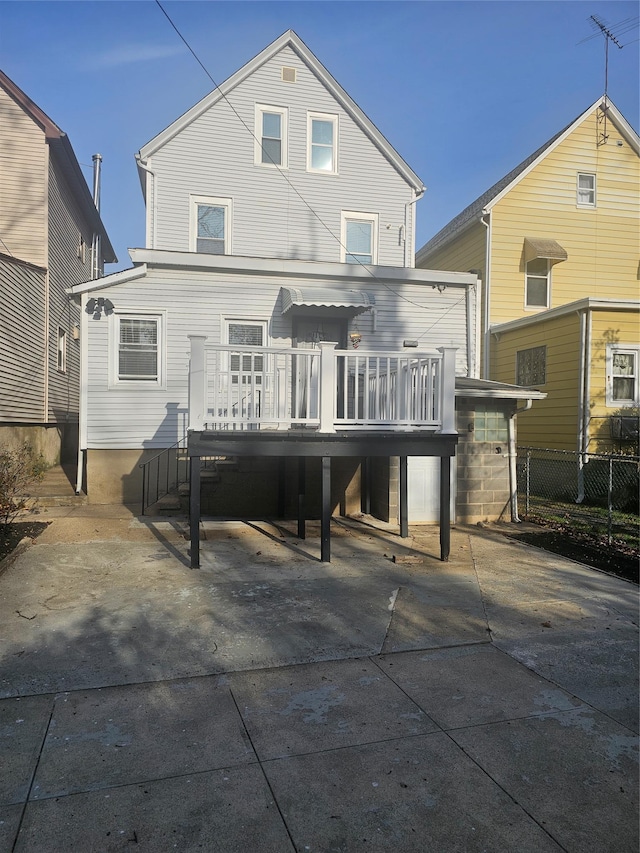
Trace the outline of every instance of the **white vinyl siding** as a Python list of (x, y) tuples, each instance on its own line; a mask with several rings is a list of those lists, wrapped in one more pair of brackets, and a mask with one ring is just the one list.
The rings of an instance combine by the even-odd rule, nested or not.
[(192, 196), (190, 200), (191, 207), (190, 214), (190, 250), (201, 253), (214, 254), (231, 254), (232, 205), (231, 199), (210, 197)]
[(640, 361), (640, 346), (608, 345), (606, 353), (606, 374), (607, 378), (606, 399), (607, 406), (622, 407), (640, 406), (640, 379), (639, 375)]
[(342, 215), (342, 252), (341, 261), (351, 264), (377, 264), (378, 218), (377, 214), (352, 212), (345, 211)]
[(307, 127), (307, 169), (312, 172), (317, 172), (325, 174), (336, 174), (338, 170), (338, 117), (333, 115), (309, 113)]
[[(412, 188), (296, 54), (288, 47), (236, 86), (226, 99), (217, 102), (149, 157), (148, 166), (156, 176), (151, 219), (155, 224), (154, 249), (190, 251), (189, 197), (193, 195), (233, 198), (233, 254), (246, 257), (340, 261), (341, 210), (378, 211), (386, 226), (379, 235), (378, 264), (393, 266), (405, 266), (404, 222), (407, 214), (407, 263), (411, 266), (414, 207), (405, 205), (413, 199)], [(338, 116), (339, 138), (339, 179), (322, 180), (320, 174), (307, 171), (307, 125), (309, 112)], [(256, 118), (256, 106), (277, 108), (278, 102), (287, 106), (286, 178), (295, 186), (295, 192), (277, 168), (262, 166), (260, 146), (261, 125)], [(297, 68), (297, 84), (281, 82), (282, 65)]]
[[(206, 335), (210, 343), (228, 343), (228, 325), (263, 326), (265, 345), (291, 347), (292, 318), (282, 314), (280, 294), (282, 279), (277, 274), (253, 276), (247, 272), (228, 273), (183, 268), (150, 270), (147, 276), (99, 291), (113, 302), (119, 315), (145, 318), (161, 315), (163, 332), (160, 336), (162, 386), (152, 382), (121, 382), (109, 385), (109, 326), (115, 326), (116, 314), (88, 323), (88, 447), (93, 448), (160, 448), (169, 446), (183, 437), (186, 431), (188, 402), (189, 335)], [(367, 290), (375, 297), (376, 316), (366, 312), (357, 317), (357, 328), (362, 337), (360, 350), (401, 350), (405, 338), (419, 339), (419, 350), (434, 351), (436, 347), (457, 343), (457, 374), (466, 374), (466, 302), (464, 288), (449, 286), (442, 293), (419, 284), (394, 281), (389, 289), (383, 281), (372, 280), (364, 288), (362, 280), (347, 286)], [(307, 279), (301, 276), (288, 278), (287, 285), (312, 293), (314, 287), (335, 286), (335, 282)], [(239, 314), (239, 305), (250, 306), (250, 310)], [(163, 315), (157, 310), (159, 304), (167, 310)], [(348, 331), (354, 328), (351, 320)]]
[(256, 140), (255, 157), (255, 162), (260, 165), (287, 168), (287, 163), (288, 140), (287, 135), (287, 109), (283, 107), (269, 106), (256, 104), (255, 133)]

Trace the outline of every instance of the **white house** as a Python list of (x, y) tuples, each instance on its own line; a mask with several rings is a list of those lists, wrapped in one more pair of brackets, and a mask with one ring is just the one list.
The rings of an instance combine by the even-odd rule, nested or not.
[[(449, 462), (455, 453), (454, 377), (477, 376), (476, 274), (414, 269), (415, 204), (424, 192), (423, 183), (294, 32), (287, 32), (143, 147), (136, 156), (146, 203), (146, 247), (130, 250), (134, 268), (72, 289), (82, 302), (83, 401), (80, 426), (89, 501), (138, 501), (143, 484), (140, 464), (187, 440), (191, 457), (240, 457), (239, 469), (202, 494), (203, 508), (220, 515), (296, 512), (303, 474), (321, 479), (323, 520), (335, 506), (358, 511), (363, 493), (367, 510), (384, 518), (442, 520), (438, 488), (426, 487), (444, 471), (447, 512)], [(494, 386), (490, 395), (502, 401), (506, 465), (507, 419), (523, 389)], [(456, 394), (471, 398), (482, 392), (468, 384)], [(155, 462), (169, 480), (174, 481), (165, 462)], [(468, 521), (475, 513), (467, 490)]]

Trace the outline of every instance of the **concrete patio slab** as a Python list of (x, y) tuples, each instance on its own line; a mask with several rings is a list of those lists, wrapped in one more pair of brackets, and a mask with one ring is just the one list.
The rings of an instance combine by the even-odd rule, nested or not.
[(144, 853), (174, 850), (193, 851), (197, 850), (242, 853), (258, 849), (267, 853), (293, 853), (294, 848), (262, 772), (257, 765), (189, 775), (176, 778), (28, 803), (14, 853), (68, 853), (72, 851), (114, 853), (130, 849)]
[(579, 702), (565, 691), (555, 688), (547, 681), (528, 671), (507, 655), (489, 645), (452, 648), (426, 652), (411, 652), (380, 657), (375, 660), (395, 683), (443, 728), (450, 729), (536, 715), (554, 710), (566, 710), (579, 706)]
[(638, 841), (637, 811), (638, 777), (637, 741), (628, 730), (590, 708), (584, 707), (526, 719), (450, 732), (451, 737), (542, 826), (547, 828), (564, 850), (574, 853), (593, 851), (600, 853), (636, 853)]
[(8, 699), (0, 701), (0, 806), (3, 812), (7, 804), (24, 802), (27, 798), (38, 761), (43, 740), (46, 733), (54, 703), (54, 696), (39, 696), (16, 699)]
[(297, 850), (367, 853), (394, 850), (412, 853), (428, 851), (475, 851), (490, 850), (494, 853), (544, 853), (562, 850), (548, 834), (443, 733), (438, 733), (265, 762), (264, 768)]
[(438, 729), (431, 719), (374, 665), (365, 659), (340, 661), (233, 674), (229, 678), (230, 685), (257, 754), (262, 760), (427, 733)]
[(75, 692), (58, 696), (29, 799), (36, 800), (234, 766), (256, 762), (256, 757), (227, 688), (220, 686), (214, 677), (188, 680)]

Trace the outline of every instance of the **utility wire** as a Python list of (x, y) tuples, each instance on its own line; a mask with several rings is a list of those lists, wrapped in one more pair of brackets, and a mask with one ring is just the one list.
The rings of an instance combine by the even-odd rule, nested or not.
[[(160, 0), (154, 0), (173, 29), (212, 83), (214, 87), (226, 102), (236, 117), (254, 141), (262, 148), (261, 143), (252, 130), (239, 113), (195, 52), (161, 4)], [(347, 254), (346, 248), (340, 239), (323, 220), (294, 185), (286, 174), (273, 159), (270, 154), (266, 152), (273, 166), (315, 218)], [(423, 310), (427, 310), (433, 307), (420, 304), (400, 293), (373, 273), (370, 269), (358, 259), (353, 259), (362, 267), (372, 279), (402, 300)]]

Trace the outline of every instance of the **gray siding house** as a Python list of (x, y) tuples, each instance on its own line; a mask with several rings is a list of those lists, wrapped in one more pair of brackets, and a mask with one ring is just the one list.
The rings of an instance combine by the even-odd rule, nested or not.
[[(136, 157), (146, 204), (146, 247), (129, 250), (134, 268), (71, 288), (81, 303), (84, 368), (80, 431), (86, 459), (87, 492), (90, 502), (138, 501), (144, 486), (141, 464), (184, 442), (192, 457), (239, 457), (236, 470), (202, 494), (203, 509), (217, 515), (270, 515), (295, 512), (303, 478), (322, 480), (322, 510), (367, 511), (387, 520), (442, 521), (439, 479), (449, 480), (449, 463), (458, 440), (454, 413), (455, 378), (477, 376), (477, 277), (472, 274), (414, 269), (415, 204), (425, 190), (419, 178), (294, 32), (288, 31), (141, 149)], [(320, 504), (308, 487), (308, 512), (320, 512)]]
[(76, 458), (78, 428), (80, 351), (79, 335), (80, 317), (78, 306), (68, 295), (67, 288), (103, 272), (103, 263), (117, 260), (67, 136), (16, 84), (0, 71), (0, 294), (0, 441), (4, 446), (28, 440), (50, 465), (65, 458)]

